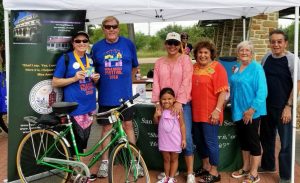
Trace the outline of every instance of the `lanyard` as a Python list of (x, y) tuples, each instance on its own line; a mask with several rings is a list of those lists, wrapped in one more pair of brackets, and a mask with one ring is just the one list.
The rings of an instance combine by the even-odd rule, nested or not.
[(79, 64), (83, 72), (84, 71), (85, 71), (87, 67), (88, 69), (90, 66), (90, 64), (87, 56), (85, 53), (86, 61), (86, 68), (84, 66), (81, 60), (77, 54), (76, 55), (75, 51), (73, 51), (74, 56), (76, 60)]

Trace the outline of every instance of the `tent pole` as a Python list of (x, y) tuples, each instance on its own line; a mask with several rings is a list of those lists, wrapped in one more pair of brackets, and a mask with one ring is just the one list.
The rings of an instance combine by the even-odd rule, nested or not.
[(243, 16), (242, 18), (243, 22), (243, 41), (247, 40), (246, 39), (246, 17)]
[[(4, 23), (5, 47), (5, 55), (6, 73), (6, 77), (7, 95), (7, 101), (9, 101), (9, 84), (10, 78), (9, 80), (10, 63), (10, 59), (9, 38), (9, 15), (10, 11), (8, 10), (4, 10)], [(9, 102), (7, 102), (7, 120), (9, 123)]]
[(297, 91), (298, 69), (298, 61), (299, 63), (298, 56), (298, 50), (299, 30), (299, 6), (297, 7), (295, 7), (295, 20), (294, 39), (294, 59), (295, 65), (294, 69), (293, 88), (293, 110), (292, 123), (293, 130), (292, 135), (292, 156), (291, 179), (291, 183), (294, 183), (295, 181), (295, 156), (296, 136), (297, 110), (297, 97), (298, 89)]

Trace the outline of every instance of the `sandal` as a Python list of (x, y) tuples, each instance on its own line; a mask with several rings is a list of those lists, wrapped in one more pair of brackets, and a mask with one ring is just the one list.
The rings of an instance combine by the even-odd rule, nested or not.
[(218, 176), (211, 175), (209, 172), (208, 174), (203, 176), (199, 181), (201, 183), (210, 183), (219, 182), (221, 179), (220, 173)]
[(195, 171), (195, 177), (207, 175), (209, 174), (209, 171), (205, 170), (207, 169), (201, 168)]
[(244, 179), (242, 183), (256, 183), (260, 181), (260, 177), (257, 175), (255, 178), (253, 175), (249, 174), (245, 180)]
[(230, 175), (234, 178), (238, 178), (245, 177), (249, 174), (249, 171), (246, 171), (242, 169), (239, 170), (234, 172)]

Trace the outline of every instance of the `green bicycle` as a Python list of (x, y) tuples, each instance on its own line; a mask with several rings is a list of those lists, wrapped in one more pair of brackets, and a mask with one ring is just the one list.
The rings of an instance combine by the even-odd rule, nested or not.
[[(150, 176), (145, 162), (139, 149), (128, 141), (126, 134), (122, 127), (122, 122), (119, 117), (120, 113), (133, 105), (132, 101), (140, 95), (135, 95), (132, 99), (122, 102), (121, 106), (102, 113), (95, 114), (96, 118), (110, 113), (109, 119), (110, 123), (113, 123), (113, 127), (103, 139), (99, 139), (97, 143), (84, 153), (79, 153), (78, 151), (70, 118), (69, 113), (77, 107), (77, 103), (61, 102), (57, 103), (52, 106), (53, 112), (57, 114), (58, 118), (50, 120), (40, 120), (32, 116), (24, 117), (25, 121), (28, 122), (29, 129), (29, 133), (25, 135), (19, 145), (16, 160), (17, 169), (21, 182), (47, 182), (62, 183), (66, 182), (83, 183), (89, 182), (90, 173), (89, 168), (93, 166), (100, 158), (104, 152), (110, 149), (109, 166), (109, 183), (116, 183), (123, 182), (127, 183), (132, 182), (150, 183)], [(97, 150), (108, 136), (112, 136), (110, 143), (101, 151), (96, 153)], [(94, 154), (87, 164), (83, 163), (80, 158)], [(69, 149), (74, 148), (75, 153), (71, 158)], [(73, 148), (66, 137), (67, 135), (71, 136)], [(64, 130), (56, 131), (57, 127), (63, 127)], [(60, 122), (65, 118), (67, 119), (65, 124)]]

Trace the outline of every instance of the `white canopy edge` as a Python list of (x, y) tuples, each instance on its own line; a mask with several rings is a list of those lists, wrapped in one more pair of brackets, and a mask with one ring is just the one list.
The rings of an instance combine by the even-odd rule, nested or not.
[(86, 0), (54, 0), (50, 1), (32, 0), (3, 0), (4, 9), (7, 10), (87, 10), (87, 19), (89, 19), (91, 23), (99, 24), (103, 18), (109, 15), (115, 16), (123, 23), (133, 23), (152, 22), (173, 21), (198, 20), (234, 19), (237, 19), (243, 17), (249, 17), (261, 14), (273, 12), (281, 10), (290, 7), (300, 6), (300, 0), (250, 0), (246, 1), (228, 0), (183, 0), (125, 0), (104, 1)]

